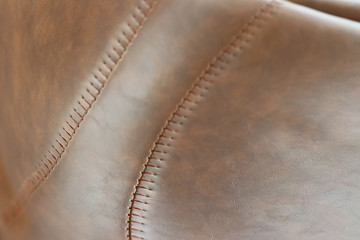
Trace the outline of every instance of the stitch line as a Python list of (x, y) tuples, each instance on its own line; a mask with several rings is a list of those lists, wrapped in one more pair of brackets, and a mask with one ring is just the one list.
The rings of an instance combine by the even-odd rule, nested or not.
[[(152, 163), (156, 160), (164, 161), (169, 152), (161, 149), (165, 147), (170, 148), (173, 144), (165, 144), (163, 143), (175, 138), (171, 136), (167, 136), (166, 132), (170, 132), (174, 135), (179, 134), (180, 128), (184, 124), (183, 120), (189, 118), (194, 107), (199, 104), (201, 99), (203, 99), (210, 86), (214, 84), (214, 79), (208, 78), (216, 78), (225, 68), (230, 62), (228, 59), (234, 59), (238, 54), (242, 52), (250, 40), (244, 38), (244, 35), (255, 36), (255, 31), (261, 28), (260, 23), (264, 23), (269, 20), (262, 17), (265, 15), (271, 16), (275, 14), (273, 11), (276, 5), (281, 4), (276, 0), (272, 0), (264, 5), (250, 17), (241, 29), (218, 55), (213, 58), (193, 84), (171, 114), (169, 119), (165, 123), (153, 146), (140, 174), (134, 189), (128, 210), (127, 232), (127, 236), (129, 240), (134, 238), (139, 239), (145, 239), (144, 237), (137, 234), (145, 232), (140, 227), (145, 225), (145, 209), (151, 199), (151, 194), (153, 189), (149, 190), (146, 186), (149, 181), (146, 177), (153, 174), (154, 180), (150, 181), (151, 184), (155, 185), (158, 173), (152, 172), (156, 169), (161, 169), (161, 165)], [(160, 154), (165, 158), (157, 158), (154, 154)], [(150, 191), (149, 194), (143, 194), (142, 189)], [(196, 88), (203, 90), (201, 94), (195, 91)], [(198, 98), (197, 100), (191, 99), (190, 96)], [(189, 112), (184, 115), (183, 109)], [(209, 86), (204, 88), (204, 82)], [(175, 124), (178, 128), (174, 129)]]
[[(90, 109), (113, 72), (115, 68), (123, 58), (132, 42), (135, 38), (152, 11), (157, 1), (155, 0), (141, 0), (132, 12), (130, 19), (135, 18), (137, 23), (136, 25), (132, 24), (128, 19), (126, 30), (121, 31), (123, 35), (116, 39), (121, 48), (115, 47), (112, 48), (118, 56), (117, 59), (112, 58), (109, 53), (105, 55), (115, 64), (111, 67), (106, 58), (102, 62), (102, 66), (110, 72), (106, 72), (100, 67), (97, 68), (100, 74), (104, 75), (104, 79), (102, 80), (95, 74), (92, 76), (100, 83), (101, 87), (97, 86), (90, 80), (89, 82), (95, 93), (88, 88), (86, 88), (87, 93), (93, 98), (90, 100), (82, 94), (81, 97), (88, 105), (86, 106), (77, 101), (78, 106), (73, 108), (75, 114), (69, 114), (72, 121), (76, 124), (75, 126), (68, 121), (65, 121), (66, 125), (62, 129), (68, 138), (66, 139), (60, 132), (59, 134), (60, 138), (55, 138), (58, 148), (52, 144), (50, 149), (48, 151), (49, 155), (47, 153), (44, 155), (49, 163), (49, 166), (40, 156), (39, 167), (30, 176), (25, 179), (20, 189), (19, 193), (4, 214), (2, 222), (6, 224), (10, 223), (17, 215), (17, 214), (26, 204), (32, 195), (41, 184), (46, 180), (60, 160), (77, 130)], [(124, 37), (128, 40), (126, 44), (122, 43), (119, 38)], [(77, 108), (82, 109), (86, 112), (82, 115)], [(55, 161), (50, 161), (48, 155), (52, 157)], [(146, 5), (145, 9), (140, 5)], [(78, 115), (79, 119), (74, 118)], [(140, 8), (140, 13), (137, 12)], [(54, 153), (58, 154), (56, 157)], [(50, 151), (51, 147), (53, 150)]]

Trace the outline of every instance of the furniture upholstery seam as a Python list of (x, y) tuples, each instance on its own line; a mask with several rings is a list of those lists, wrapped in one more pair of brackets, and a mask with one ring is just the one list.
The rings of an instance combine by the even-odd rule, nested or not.
[(40, 161), (35, 168), (34, 172), (30, 176), (26, 178), (22, 185), (18, 194), (5, 212), (2, 220), (4, 224), (9, 224), (17, 215), (20, 210), (24, 207), (32, 195), (47, 178), (52, 172), (66, 150), (85, 117), (97, 99), (118, 65), (122, 60), (127, 52), (129, 47), (135, 38), (150, 14), (155, 5), (158, 0), (141, 0), (130, 13), (131, 15), (122, 31), (118, 37), (110, 52), (108, 52), (88, 82), (89, 86), (85, 90), (80, 99), (78, 99), (77, 104), (72, 110), (67, 120), (65, 120), (65, 124), (59, 131), (54, 143), (50, 147), (44, 155), (40, 157)]
[(211, 60), (192, 85), (163, 126), (144, 164), (143, 169), (140, 173), (131, 198), (127, 216), (127, 226), (126, 231), (128, 240), (137, 239), (145, 240), (144, 235), (145, 231), (141, 228), (146, 224), (146, 212), (148, 211), (149, 201), (154, 191), (156, 180), (158, 176), (169, 150), (173, 147), (178, 135), (185, 120), (189, 118), (194, 109), (209, 90), (214, 83), (216, 79), (230, 62), (233, 59), (247, 47), (255, 35), (254, 30), (258, 30), (262, 28), (262, 24), (268, 22), (270, 17), (274, 16), (276, 7), (281, 3), (277, 0), (273, 0), (266, 3), (249, 18), (240, 30), (220, 52)]

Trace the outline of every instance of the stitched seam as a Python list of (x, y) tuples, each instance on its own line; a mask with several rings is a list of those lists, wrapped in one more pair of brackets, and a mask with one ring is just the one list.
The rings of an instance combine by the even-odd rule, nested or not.
[(230, 62), (234, 58), (247, 47), (255, 35), (254, 30), (261, 29), (263, 23), (267, 22), (269, 18), (275, 14), (275, 9), (280, 3), (276, 0), (267, 3), (262, 7), (250, 18), (236, 35), (232, 39), (228, 45), (219, 52), (212, 60), (201, 73), (190, 88), (172, 113), (170, 117), (166, 122), (152, 148), (138, 179), (133, 192), (128, 211), (127, 232), (127, 236), (129, 240), (134, 239), (139, 239), (143, 240), (146, 239), (142, 236), (145, 232), (142, 228), (145, 224), (147, 210), (152, 193), (153, 194), (157, 176), (162, 164), (164, 162), (169, 150), (173, 147), (184, 121), (189, 118), (194, 109), (205, 96), (209, 89), (215, 82), (215, 80)]
[(77, 102), (77, 106), (73, 107), (73, 112), (69, 114), (69, 119), (65, 121), (65, 126), (59, 131), (55, 141), (43, 156), (35, 168), (33, 174), (26, 178), (22, 185), (19, 193), (4, 215), (4, 223), (7, 224), (12, 221), (20, 210), (28, 201), (37, 188), (46, 180), (60, 160), (65, 152), (83, 120), (95, 102), (121, 60), (122, 60), (128, 49), (151, 12), (157, 1), (155, 0), (142, 0), (132, 12), (130, 19), (127, 21), (126, 26), (116, 40), (116, 44), (112, 48), (111, 52), (107, 53), (91, 78), (89, 82), (90, 85), (85, 89), (86, 91)]

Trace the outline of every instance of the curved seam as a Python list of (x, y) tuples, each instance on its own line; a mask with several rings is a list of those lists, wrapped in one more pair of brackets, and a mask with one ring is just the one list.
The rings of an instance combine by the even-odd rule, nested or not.
[(17, 196), (5, 213), (3, 221), (6, 224), (10, 223), (16, 216), (20, 209), (24, 206), (35, 191), (47, 178), (52, 172), (65, 152), (83, 120), (95, 102), (121, 60), (127, 52), (129, 47), (142, 27), (156, 3), (156, 0), (141, 0), (132, 12), (129, 20), (127, 21), (126, 26), (116, 40), (116, 44), (112, 48), (111, 52), (108, 52), (96, 70), (97, 72), (90, 77), (89, 85), (86, 89), (86, 91), (77, 102), (77, 106), (73, 107), (73, 112), (69, 114), (69, 119), (65, 121), (65, 126), (63, 126), (54, 142), (44, 155), (33, 173), (28, 177), (24, 181)]
[(214, 83), (216, 79), (230, 62), (232, 60), (249, 45), (250, 41), (254, 38), (255, 34), (254, 30), (261, 29), (263, 23), (267, 22), (269, 18), (275, 14), (276, 5), (281, 3), (277, 0), (273, 0), (266, 4), (250, 17), (241, 29), (232, 39), (228, 45), (221, 50), (219, 54), (214, 57), (201, 73), (190, 88), (172, 113), (155, 141), (134, 188), (128, 211), (127, 232), (127, 236), (129, 240), (134, 239), (146, 239), (141, 235), (145, 234), (142, 228), (145, 224), (147, 208), (151, 195), (154, 191), (155, 181), (162, 164), (164, 162), (170, 148), (173, 147), (176, 140), (176, 136), (180, 131), (185, 120), (188, 119), (195, 108), (204, 97)]

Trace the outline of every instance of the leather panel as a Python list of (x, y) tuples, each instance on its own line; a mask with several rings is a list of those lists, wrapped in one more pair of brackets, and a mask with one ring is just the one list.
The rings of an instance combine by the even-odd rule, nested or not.
[[(237, 30), (238, 25), (242, 24), (258, 7), (262, 5), (262, 1), (226, 1), (224, 5), (216, 1), (205, 1), (197, 1), (195, 5), (192, 1), (163, 1), (158, 3), (133, 42), (123, 60), (114, 71), (113, 75), (86, 116), (54, 170), (36, 190), (25, 205), (7, 228), (6, 237), (10, 239), (126, 239), (127, 216), (130, 199), (143, 163), (164, 121), (211, 57), (220, 49)], [(218, 29), (215, 35), (214, 29)]]
[[(133, 216), (134, 239), (308, 239), (358, 239), (360, 235), (359, 227), (360, 211), (358, 204), (359, 196), (360, 167), (359, 156), (360, 130), (359, 101), (360, 25), (290, 3), (282, 2), (279, 11), (265, 24), (247, 30), (252, 33), (249, 44), (240, 41), (230, 47), (232, 55), (223, 56), (226, 63), (218, 63), (217, 75), (207, 79), (213, 81), (208, 91), (202, 91), (203, 96), (192, 95), (191, 99), (197, 101), (181, 124), (169, 125), (178, 132), (169, 135), (176, 139), (167, 146), (155, 147), (155, 156), (164, 159), (159, 161), (152, 159), (148, 162), (143, 179), (152, 181), (140, 181), (141, 191), (134, 206), (141, 210), (134, 211), (145, 218)], [(151, 168), (155, 163), (160, 165), (161, 169)]]
[(70, 119), (69, 114), (73, 109), (84, 87), (105, 51), (110, 38), (114, 38), (121, 24), (129, 18), (128, 14), (135, 6), (134, 2), (129, 0), (119, 1), (115, 0), (97, 1), (19, 1), (1, 1), (0, 14), (2, 23), (0, 27), (1, 34), (0, 43), (2, 51), (0, 55), (0, 87), (1, 91), (0, 98), (0, 146), (4, 167), (9, 174), (11, 188), (16, 192), (21, 186), (25, 178), (31, 175), (41, 161), (40, 159), (51, 147), (55, 142), (58, 132), (65, 124), (65, 118)]

